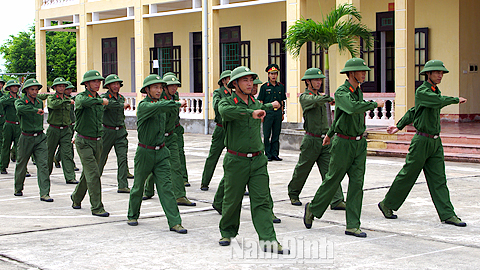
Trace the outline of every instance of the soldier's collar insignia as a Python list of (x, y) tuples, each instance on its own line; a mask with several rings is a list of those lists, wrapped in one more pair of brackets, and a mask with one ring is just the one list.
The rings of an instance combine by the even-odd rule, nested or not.
[(28, 99), (26, 99), (25, 102), (28, 103)]
[(93, 99), (93, 96), (89, 94), (88, 97), (92, 97)]
[(224, 93), (227, 94), (228, 94), (228, 92), (225, 88), (224, 90)]
[(238, 104), (238, 100), (237, 97), (234, 97), (234, 100), (235, 104)]
[(431, 88), (435, 93), (436, 89), (434, 86), (431, 86)]
[(350, 86), (349, 89), (353, 94), (354, 90), (352, 86)]
[(255, 101), (253, 97), (254, 96), (250, 96), (250, 97), (253, 103), (254, 102), (255, 104)]

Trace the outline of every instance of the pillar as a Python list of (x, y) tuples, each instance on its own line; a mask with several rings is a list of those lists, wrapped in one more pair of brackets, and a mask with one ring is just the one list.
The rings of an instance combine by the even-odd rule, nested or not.
[(220, 5), (219, 0), (210, 0), (207, 10), (208, 10), (207, 18), (208, 24), (208, 70), (204, 70), (203, 72), (208, 72), (208, 89), (204, 89), (204, 91), (208, 91), (209, 102), (209, 108), (208, 119), (214, 119), (215, 113), (211, 105), (213, 100), (212, 95), (213, 91), (218, 87), (217, 83), (221, 72), (220, 68), (219, 57), (219, 10), (213, 10), (213, 6)]
[(142, 87), (144, 78), (149, 75), (149, 37), (150, 33), (149, 22), (149, 18), (143, 18), (143, 15), (148, 13), (149, 5), (142, 5), (142, 0), (136, 0), (134, 8), (134, 17), (135, 15), (134, 24), (135, 60), (135, 85), (136, 83), (135, 91), (137, 94), (137, 99), (136, 97), (137, 105), (143, 99), (143, 95), (140, 91)]
[(44, 84), (43, 92), (46, 92), (47, 88), (47, 81), (46, 58), (46, 32), (39, 29), (44, 26), (44, 20), (40, 20), (40, 12), (42, 1), (38, 0), (35, 3), (36, 7), (35, 16), (35, 34), (36, 38), (35, 41), (36, 71), (35, 69), (36, 74), (36, 78), (43, 86)]

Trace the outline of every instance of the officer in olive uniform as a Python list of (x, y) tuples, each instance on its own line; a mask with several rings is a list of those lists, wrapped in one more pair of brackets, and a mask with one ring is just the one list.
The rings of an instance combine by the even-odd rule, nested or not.
[(346, 203), (346, 229), (345, 234), (360, 237), (367, 237), (366, 233), (360, 230), (360, 219), (363, 197), (363, 188), (367, 148), (366, 138), (362, 136), (365, 129), (365, 112), (384, 105), (382, 99), (374, 102), (364, 101), (360, 85), (365, 80), (366, 72), (370, 69), (361, 58), (352, 58), (346, 62), (345, 66), (339, 73), (347, 75), (348, 79), (335, 91), (335, 120), (327, 133), (323, 143), (325, 145), (330, 143), (330, 138), (336, 135), (332, 142), (331, 151), (331, 157), (327, 174), (321, 185), (318, 189), (313, 200), (305, 205), (304, 223), (307, 228), (311, 228), (314, 217), (321, 218), (334, 197), (343, 178), (348, 172), (349, 180)]
[(181, 106), (185, 106), (185, 101), (177, 102), (173, 100), (161, 99), (162, 88), (165, 83), (160, 76), (151, 74), (144, 79), (141, 92), (148, 95), (139, 103), (137, 108), (138, 128), (138, 145), (135, 156), (135, 174), (134, 183), (130, 195), (128, 214), (128, 225), (134, 226), (138, 225), (138, 221), (144, 188), (147, 177), (151, 174), (156, 185), (162, 207), (166, 216), (170, 230), (179, 233), (187, 233), (187, 231), (181, 224), (181, 219), (175, 197), (171, 180), (170, 151), (165, 146), (165, 113), (176, 110)]
[[(177, 205), (192, 206), (196, 206), (196, 203), (192, 202), (187, 198), (180, 160), (180, 150), (178, 146), (178, 134), (174, 132), (178, 120), (179, 110), (180, 109), (176, 108), (165, 113), (166, 120), (165, 125), (165, 145), (170, 152), (171, 176), (171, 180), (173, 187)], [(175, 75), (167, 75), (162, 78), (166, 82), (162, 93), (160, 99), (165, 100), (171, 100), (175, 101), (178, 100), (177, 91), (179, 85), (181, 85)], [(153, 175), (150, 175), (146, 182), (144, 197), (143, 199), (148, 199), (154, 196)]]
[(52, 87), (55, 91), (55, 94), (48, 95), (47, 104), (49, 112), (47, 120), (49, 124), (47, 131), (48, 159), (48, 165), (49, 173), (52, 174), (55, 152), (58, 146), (63, 159), (62, 160), (64, 176), (67, 184), (79, 184), (76, 180), (74, 168), (73, 157), (72, 144), (71, 140), (72, 136), (72, 131), (70, 128), (72, 121), (70, 116), (71, 112), (71, 107), (74, 102), (72, 99), (64, 94), (65, 89), (68, 85), (67, 81), (63, 78), (59, 77), (54, 80)]
[(441, 139), (439, 135), (441, 130), (440, 119), (440, 112), (442, 108), (451, 104), (464, 104), (467, 100), (462, 97), (450, 97), (442, 95), (437, 85), (441, 82), (443, 75), (449, 72), (445, 67), (442, 61), (436, 60), (430, 60), (425, 65), (419, 75), (425, 75), (427, 79), (415, 92), (415, 106), (394, 126), (388, 128), (388, 132), (392, 134), (397, 132), (412, 122), (417, 131), (412, 139), (410, 148), (406, 158), (406, 163), (398, 174), (384, 198), (378, 205), (384, 216), (389, 219), (396, 219), (397, 215), (393, 214), (393, 210), (397, 211), (401, 206), (407, 197), (422, 170), (424, 171), (430, 194), (440, 219), (447, 224), (451, 224), (457, 226), (465, 227), (466, 223), (456, 216), (453, 206), (451, 202), (445, 174), (444, 152)]
[(49, 196), (50, 188), (50, 181), (47, 163), (47, 137), (43, 132), (43, 117), (44, 111), (42, 102), (36, 98), (39, 90), (43, 86), (35, 79), (28, 79), (24, 84), (22, 91), (26, 94), (23, 98), (15, 100), (15, 105), (20, 124), (21, 132), (17, 154), (18, 157), (15, 169), (15, 196), (22, 196), (23, 192), (27, 163), (32, 155), (35, 157), (37, 169), (37, 175), (41, 201), (50, 202), (54, 200)]
[(279, 158), (279, 138), (281, 130), (281, 126), (283, 119), (283, 101), (287, 99), (286, 96), (284, 85), (277, 80), (279, 69), (278, 64), (269, 64), (265, 70), (268, 74), (268, 82), (262, 85), (257, 99), (263, 103), (269, 103), (275, 101), (282, 103), (282, 108), (276, 110), (268, 111), (263, 123), (263, 132), (264, 138), (265, 152), (270, 162), (271, 160), (280, 161), (283, 159)]
[(258, 76), (247, 67), (241, 66), (234, 69), (231, 74), (231, 78), (228, 87), (235, 90), (230, 97), (225, 98), (220, 101), (218, 108), (222, 118), (225, 130), (225, 145), (227, 149), (224, 159), (224, 170), (225, 192), (222, 209), (222, 216), (219, 226), (222, 237), (219, 242), (220, 245), (225, 246), (230, 244), (232, 238), (238, 234), (242, 201), (246, 185), (249, 189), (253, 224), (259, 237), (261, 247), (266, 251), (282, 253), (286, 252), (277, 241), (272, 219), (272, 205), (270, 199), (269, 178), (267, 168), (267, 158), (264, 154), (260, 133), (260, 126), (261, 120), (265, 115), (264, 109), (280, 108), (280, 103), (276, 101), (266, 104), (262, 104), (251, 95), (254, 79)]
[(103, 134), (102, 138), (103, 144), (103, 150), (101, 155), (99, 164), (100, 174), (102, 174), (111, 149), (115, 146), (115, 151), (117, 158), (117, 178), (118, 186), (117, 193), (130, 193), (130, 188), (128, 188), (128, 182), (127, 178), (128, 168), (127, 156), (128, 148), (127, 132), (125, 126), (125, 117), (124, 110), (130, 108), (130, 104), (126, 103), (124, 96), (119, 93), (120, 89), (123, 85), (123, 81), (115, 74), (110, 74), (105, 79), (103, 88), (109, 89), (108, 91), (100, 96), (109, 101), (105, 108), (103, 119)]
[[(321, 95), (321, 86), (325, 77), (319, 68), (311, 68), (307, 69), (302, 79), (306, 84), (307, 89), (300, 95), (299, 99), (303, 112), (305, 134), (300, 147), (301, 152), (291, 180), (288, 186), (288, 194), (292, 205), (302, 205), (299, 199), (300, 194), (315, 162), (319, 169), (323, 181), (327, 172), (330, 159), (330, 144), (323, 146), (323, 141), (329, 128), (325, 103), (330, 102), (332, 105), (334, 101), (330, 96)], [(332, 210), (345, 210), (344, 197), (340, 183), (334, 197), (330, 205)]]
[(80, 209), (82, 200), (83, 200), (88, 189), (92, 215), (103, 217), (108, 217), (109, 213), (105, 211), (101, 198), (101, 183), (100, 178), (101, 176), (99, 166), (103, 143), (101, 141), (103, 133), (102, 123), (103, 117), (104, 105), (108, 105), (108, 100), (99, 96), (98, 93), (100, 86), (104, 79), (97, 70), (90, 70), (85, 73), (81, 84), (85, 86), (86, 90), (76, 95), (75, 100), (75, 109), (76, 119), (75, 130), (77, 134), (75, 141), (77, 152), (81, 160), (83, 169), (81, 175), (80, 180), (71, 196), (73, 209)]
[(1, 153), (1, 174), (7, 174), (6, 167), (7, 169), (9, 164), (10, 158), (10, 149), (13, 141), (14, 145), (14, 149), (16, 149), (18, 145), (18, 141), (20, 134), (20, 129), (17, 114), (14, 103), (18, 99), (20, 99), (18, 92), (20, 85), (17, 80), (9, 80), (5, 86), (5, 90), (10, 92), (4, 94), (0, 99), (0, 106), (3, 106), (5, 113), (5, 123), (3, 129), (3, 147)]
[(215, 114), (215, 118), (214, 120), (216, 124), (214, 131), (212, 135), (212, 139), (208, 157), (206, 159), (202, 176), (201, 190), (206, 191), (209, 189), (209, 185), (211, 180), (220, 156), (225, 146), (224, 144), (225, 132), (223, 128), (222, 119), (218, 111), (218, 104), (221, 99), (227, 97), (231, 96), (231, 90), (227, 86), (230, 79), (231, 70), (224, 70), (221, 74), (217, 84), (221, 87), (213, 91), (213, 107)]

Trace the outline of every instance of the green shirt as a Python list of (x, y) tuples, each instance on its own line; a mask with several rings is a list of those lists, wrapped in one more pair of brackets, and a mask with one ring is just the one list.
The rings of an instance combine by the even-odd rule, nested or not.
[[(0, 125), (2, 125), (2, 127), (5, 121), (5, 112), (2, 104), (0, 102)], [(3, 90), (0, 90), (0, 100), (5, 94)]]
[(165, 113), (180, 107), (181, 103), (170, 100), (159, 99), (161, 100), (155, 102), (148, 96), (139, 102), (137, 109), (138, 140), (139, 142), (148, 146), (159, 146), (165, 142)]
[(125, 121), (124, 106), (125, 100), (124, 96), (118, 93), (117, 99), (110, 91), (108, 91), (100, 96), (104, 98), (108, 99), (109, 103), (105, 106), (105, 110), (103, 116), (103, 124), (110, 127), (116, 127), (125, 126)]
[(352, 85), (346, 79), (345, 83), (338, 88), (335, 93), (335, 119), (327, 134), (330, 138), (336, 133), (352, 137), (355, 137), (363, 134), (366, 128), (365, 123), (365, 112), (374, 109), (379, 105), (375, 102), (367, 101), (363, 101), (363, 93), (359, 85), (355, 90)]
[(224, 86), (221, 86), (221, 87), (213, 91), (213, 108), (215, 113), (215, 117), (214, 121), (219, 124), (222, 124), (222, 118), (218, 110), (218, 105), (221, 99), (228, 97), (232, 95)]
[(32, 102), (26, 97), (15, 100), (15, 106), (19, 120), (20, 124), (20, 128), (22, 132), (29, 133), (34, 133), (43, 131), (43, 115), (38, 114), (38, 110), (43, 108), (43, 104), (40, 100), (36, 99)]
[(75, 100), (76, 107), (75, 109), (75, 113), (77, 121), (75, 125), (75, 130), (79, 134), (84, 136), (93, 137), (97, 138), (103, 136), (103, 130), (102, 126), (104, 106), (103, 105), (103, 100), (96, 92), (94, 97), (88, 90), (87, 90), (76, 95)]
[(48, 114), (47, 122), (52, 125), (59, 126), (66, 126), (72, 123), (70, 115), (71, 105), (71, 100), (72, 99), (63, 94), (63, 99), (60, 94), (55, 93), (55, 94), (48, 95), (47, 100), (47, 105), (49, 113)]
[(440, 133), (441, 129), (440, 120), (440, 112), (443, 107), (452, 104), (459, 104), (459, 97), (454, 97), (442, 96), (439, 89), (426, 81), (416, 90), (415, 97), (415, 114), (413, 122), (414, 127), (419, 131), (425, 133), (432, 135), (436, 135)]
[(303, 110), (304, 126), (305, 131), (318, 135), (322, 135), (327, 133), (329, 128), (328, 124), (327, 113), (325, 103), (333, 101), (334, 99), (326, 95), (316, 94), (306, 88), (305, 92), (300, 95), (299, 99), (301, 106)]
[(414, 119), (415, 113), (415, 107), (413, 107), (409, 109), (405, 114), (397, 123), (396, 127), (400, 130), (404, 128), (406, 126), (412, 123)]
[[(267, 103), (271, 103), (275, 101), (278, 101), (283, 107), (283, 101), (287, 99), (285, 90), (284, 85), (280, 82), (276, 82), (276, 83), (275, 87), (272, 83), (269, 82), (265, 82), (261, 87), (257, 99), (261, 101), (266, 104)], [(280, 108), (282, 109), (272, 111), (268, 113), (283, 113), (283, 108)]]
[(258, 109), (271, 110), (273, 107), (271, 103), (266, 104), (262, 104), (252, 96), (249, 96), (247, 105), (234, 91), (231, 96), (223, 99), (219, 102), (218, 109), (223, 120), (223, 126), (226, 132), (225, 141), (225, 146), (230, 150), (242, 153), (253, 153), (264, 150), (264, 145), (262, 141), (260, 129), (261, 125), (261, 119), (254, 119), (252, 116), (253, 111)]
[[(73, 104), (71, 104), (70, 117), (73, 125), (76, 121), (75, 108), (75, 105)], [(75, 100), (75, 96), (69, 95), (65, 95), (67, 96), (74, 100)]]
[[(165, 132), (168, 133), (172, 132), (175, 128), (175, 124), (179, 123), (179, 107), (177, 107), (172, 109), (165, 112), (165, 118), (166, 116), (165, 123)], [(162, 100), (168, 101), (169, 99), (165, 91), (163, 91), (160, 98)], [(176, 101), (178, 97), (178, 95), (174, 95), (171, 100)]]
[(18, 122), (18, 119), (14, 103), (17, 99), (20, 99), (20, 96), (17, 92), (17, 97), (15, 97), (10, 93), (5, 93), (0, 99), (0, 105), (3, 106), (5, 113), (5, 120), (13, 122)]

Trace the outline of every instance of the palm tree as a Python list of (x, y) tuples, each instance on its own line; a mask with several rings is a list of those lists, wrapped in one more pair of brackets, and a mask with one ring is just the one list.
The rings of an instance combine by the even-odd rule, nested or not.
[[(329, 56), (328, 58), (329, 49), (332, 45), (337, 44), (340, 52), (348, 51), (352, 57), (358, 54), (358, 38), (363, 38), (366, 48), (371, 48), (373, 38), (370, 31), (366, 25), (360, 23), (362, 16), (352, 4), (340, 4), (337, 8), (332, 10), (322, 22), (316, 22), (312, 20), (303, 18), (298, 20), (290, 27), (286, 34), (285, 43), (287, 50), (296, 58), (298, 57), (302, 46), (308, 42), (314, 42), (317, 49), (322, 49), (325, 55), (325, 63), (324, 72), (326, 77), (325, 82), (325, 94), (330, 96), (329, 77)], [(331, 113), (330, 106), (327, 102), (327, 113), (329, 124), (331, 124)], [(342, 20), (346, 15), (346, 19)]]

